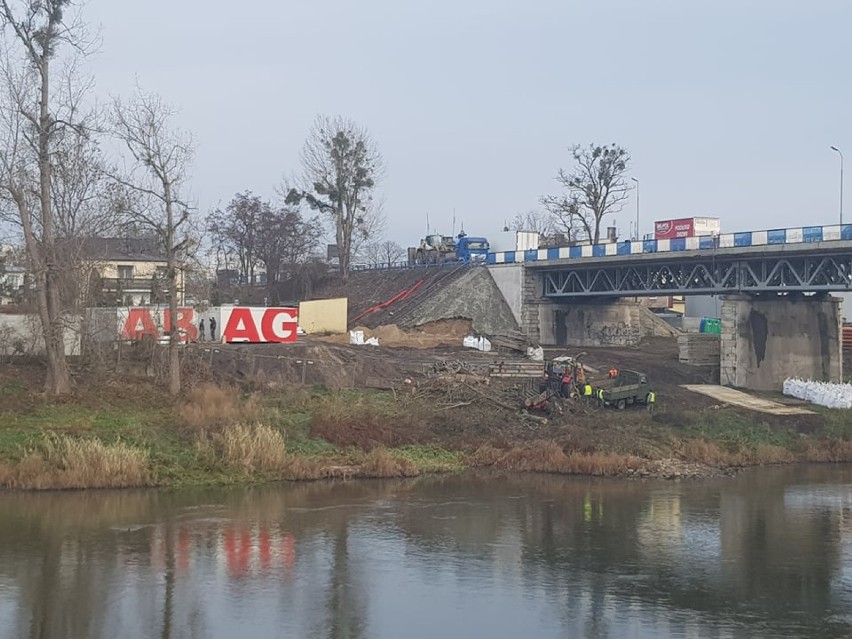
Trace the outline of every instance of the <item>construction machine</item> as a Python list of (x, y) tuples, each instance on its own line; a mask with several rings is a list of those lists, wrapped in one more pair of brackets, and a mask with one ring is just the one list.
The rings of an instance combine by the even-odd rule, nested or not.
[(441, 264), (451, 262), (482, 263), (486, 261), (489, 250), (489, 243), (486, 238), (467, 236), (463, 231), (456, 237), (431, 234), (422, 239), (418, 247), (408, 247), (408, 260), (411, 265)]

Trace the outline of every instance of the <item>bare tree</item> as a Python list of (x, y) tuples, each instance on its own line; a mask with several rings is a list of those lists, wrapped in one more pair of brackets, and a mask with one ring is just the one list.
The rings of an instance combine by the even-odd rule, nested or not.
[[(0, 63), (0, 77), (3, 103), (0, 109), (0, 190), (13, 207), (24, 238), (28, 262), (34, 278), (38, 313), (45, 345), (47, 369), (45, 389), (55, 395), (69, 393), (71, 381), (65, 357), (64, 316), (60, 294), (62, 266), (57, 251), (56, 208), (54, 204), (54, 177), (63, 135), (83, 135), (85, 127), (80, 118), (80, 99), (88, 87), (75, 84), (74, 60), (93, 46), (74, 11), (75, 0), (0, 0), (0, 27), (12, 38), (5, 40)], [(55, 71), (54, 64), (62, 54), (67, 54), (64, 66)], [(57, 75), (61, 75), (58, 90), (54, 87)]]
[(518, 231), (534, 231), (544, 235), (549, 235), (553, 233), (554, 229), (554, 222), (553, 217), (549, 212), (545, 212), (538, 210), (531, 210), (525, 213), (517, 213), (511, 224), (511, 230)]
[(179, 277), (188, 254), (194, 246), (191, 209), (182, 192), (188, 181), (188, 172), (194, 153), (192, 136), (173, 128), (172, 121), (175, 113), (158, 95), (138, 89), (131, 100), (126, 103), (117, 98), (113, 101), (112, 122), (114, 135), (124, 144), (133, 162), (125, 174), (113, 176), (117, 184), (126, 189), (125, 212), (140, 227), (155, 235), (161, 245), (167, 264), (165, 281), (168, 288), (167, 296), (170, 316), (169, 339), (169, 390), (172, 395), (179, 395), (181, 388), (177, 310), (180, 296)]
[(255, 270), (257, 263), (256, 245), (259, 240), (258, 236), (260, 220), (265, 208), (270, 205), (248, 191), (235, 195), (224, 210), (217, 209), (210, 214), (207, 224), (207, 228), (217, 246), (227, 255), (237, 255), (241, 274), (249, 284), (253, 284), (255, 279)]
[(327, 216), (333, 225), (339, 256), (339, 269), (344, 279), (348, 276), (349, 265), (359, 243), (370, 238), (374, 230), (374, 219), (381, 209), (374, 203), (373, 194), (377, 181), (382, 177), (384, 166), (382, 157), (366, 130), (352, 121), (341, 117), (333, 118), (318, 116), (301, 153), (306, 189), (290, 189), (286, 200), (288, 204), (297, 204), (306, 199), (310, 207)]
[(300, 211), (292, 207), (274, 208), (267, 204), (261, 214), (259, 227), (260, 231), (257, 249), (257, 258), (266, 267), (267, 285), (267, 304), (274, 305), (279, 302), (278, 284), (283, 277), (299, 278), (303, 275), (301, 266), (307, 262), (316, 250), (323, 233), (322, 227), (316, 218), (304, 219)]
[(369, 263), (378, 264), (389, 264), (401, 261), (406, 257), (406, 250), (396, 242), (389, 240), (384, 241), (367, 243), (364, 250), (365, 258)]
[(617, 213), (622, 209), (630, 190), (626, 179), (629, 169), (630, 155), (625, 149), (616, 145), (600, 146), (593, 144), (586, 148), (576, 144), (570, 148), (575, 165), (571, 172), (560, 169), (556, 179), (564, 188), (565, 194), (544, 196), (539, 200), (552, 214), (571, 239), (587, 239), (594, 243), (599, 243), (601, 221), (607, 215)]

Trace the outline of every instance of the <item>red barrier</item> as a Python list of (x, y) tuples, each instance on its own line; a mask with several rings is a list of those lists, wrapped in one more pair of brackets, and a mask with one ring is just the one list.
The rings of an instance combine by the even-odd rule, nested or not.
[(352, 320), (353, 325), (365, 316), (371, 313), (385, 308), (398, 301), (406, 299), (409, 297), (423, 284), (424, 280), (421, 279), (410, 288), (402, 291), (390, 299), (382, 303), (367, 309)]

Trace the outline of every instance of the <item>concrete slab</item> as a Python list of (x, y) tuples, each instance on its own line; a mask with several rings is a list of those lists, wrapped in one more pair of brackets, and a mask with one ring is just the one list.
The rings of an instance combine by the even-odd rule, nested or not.
[(798, 407), (788, 406), (769, 400), (754, 397), (736, 389), (715, 385), (682, 385), (682, 388), (704, 395), (725, 403), (764, 413), (776, 415), (792, 415), (813, 414), (813, 411)]

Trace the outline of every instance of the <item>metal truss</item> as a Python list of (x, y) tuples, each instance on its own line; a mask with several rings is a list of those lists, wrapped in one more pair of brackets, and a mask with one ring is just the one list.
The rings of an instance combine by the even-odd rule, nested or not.
[(694, 257), (656, 262), (648, 261), (607, 265), (567, 265), (541, 271), (544, 278), (544, 296), (553, 298), (586, 297), (656, 296), (661, 295), (738, 293), (852, 291), (852, 251), (834, 254), (803, 256), (767, 256)]

